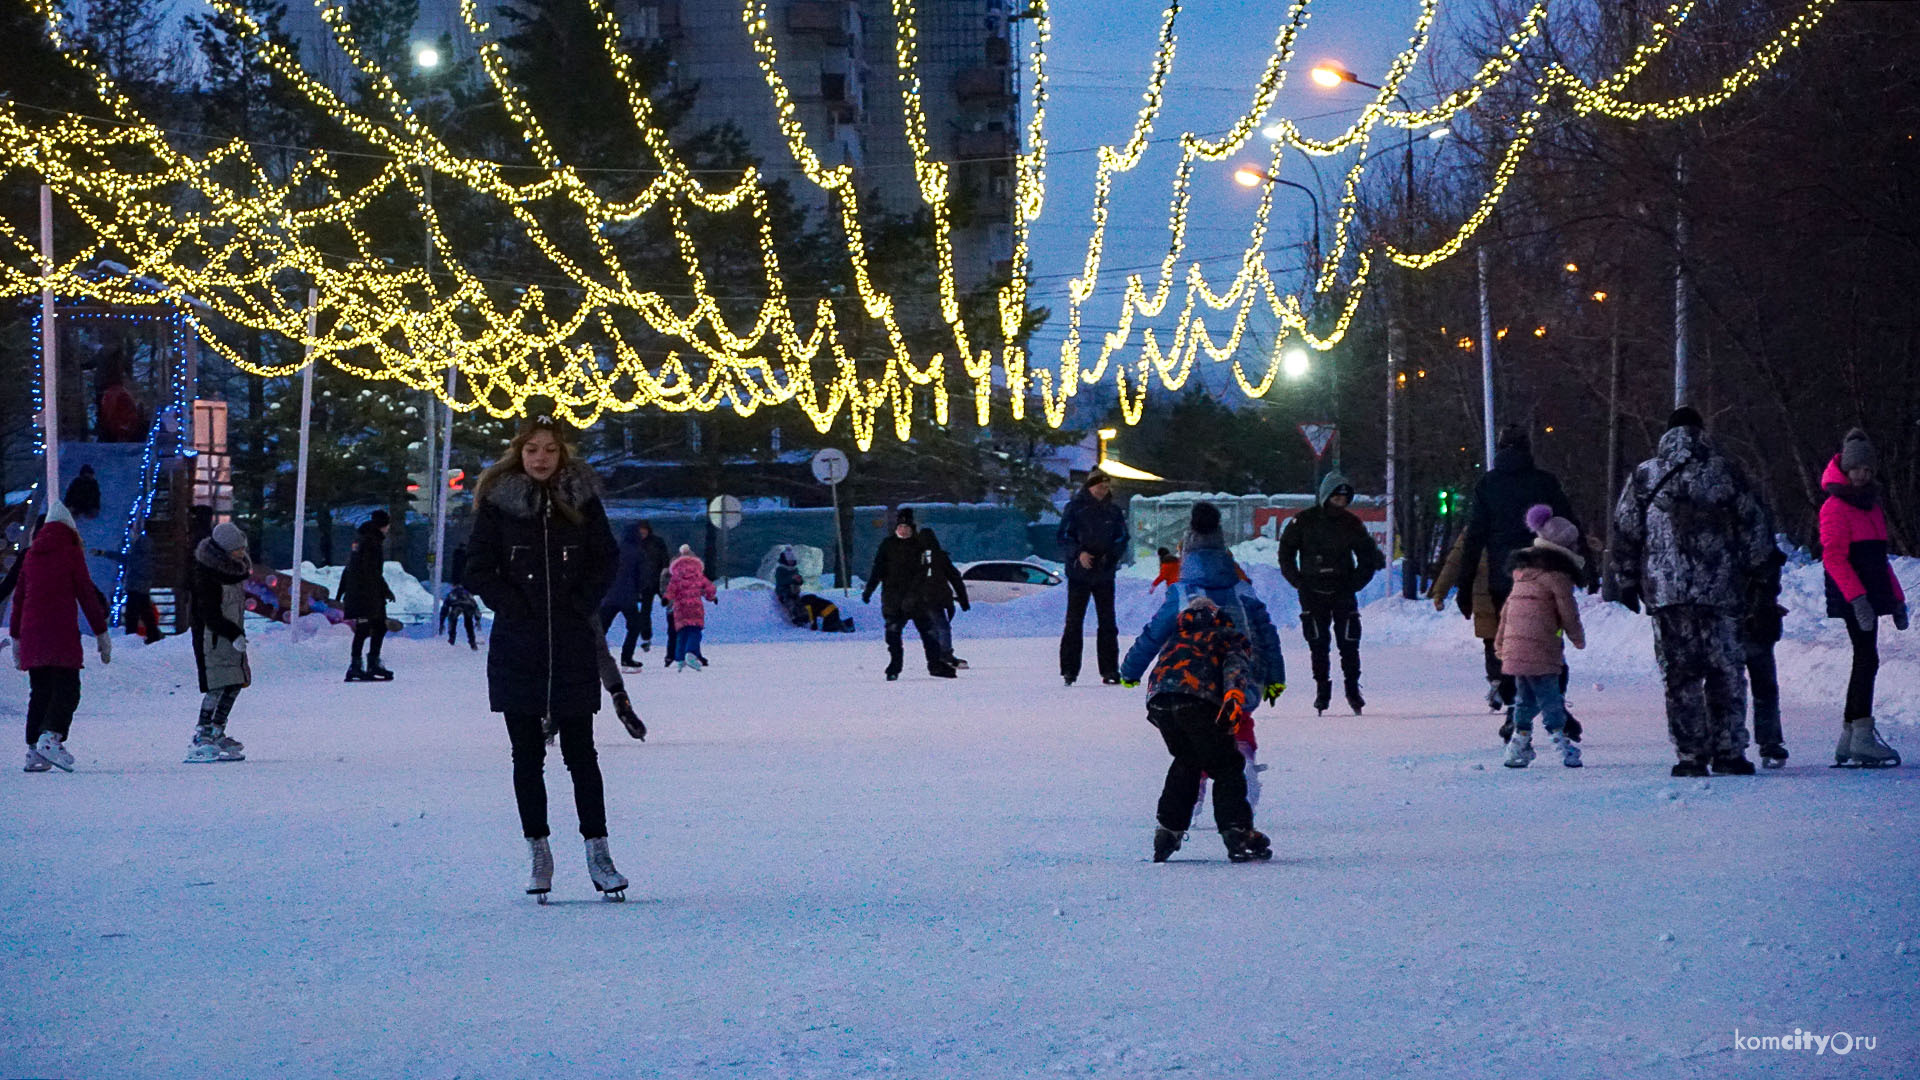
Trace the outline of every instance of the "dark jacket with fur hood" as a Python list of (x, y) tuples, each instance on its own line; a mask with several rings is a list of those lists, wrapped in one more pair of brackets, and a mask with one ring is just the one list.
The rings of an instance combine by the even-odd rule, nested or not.
[[(489, 705), (494, 712), (562, 716), (595, 713), (601, 704), (597, 660), (603, 645), (596, 637), (594, 618), (617, 568), (618, 552), (599, 494), (599, 481), (589, 466), (574, 461), (543, 485), (519, 471), (494, 477), (483, 492), (469, 542), (465, 582), (495, 613), (488, 654)], [(573, 509), (572, 519), (555, 501)]]

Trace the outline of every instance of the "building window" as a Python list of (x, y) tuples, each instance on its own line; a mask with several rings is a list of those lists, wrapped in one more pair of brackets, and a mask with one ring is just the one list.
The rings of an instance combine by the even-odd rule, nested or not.
[(843, 74), (823, 72), (820, 78), (821, 97), (824, 101), (836, 103), (845, 101), (847, 96), (847, 76)]

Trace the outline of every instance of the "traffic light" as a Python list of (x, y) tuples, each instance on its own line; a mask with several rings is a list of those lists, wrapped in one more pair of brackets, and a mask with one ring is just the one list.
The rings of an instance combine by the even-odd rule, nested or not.
[(430, 513), (432, 496), (428, 471), (409, 471), (406, 493), (410, 509), (414, 512), (424, 514)]
[(1459, 507), (1459, 493), (1449, 489), (1440, 489), (1437, 494), (1437, 514), (1441, 517), (1450, 517)]

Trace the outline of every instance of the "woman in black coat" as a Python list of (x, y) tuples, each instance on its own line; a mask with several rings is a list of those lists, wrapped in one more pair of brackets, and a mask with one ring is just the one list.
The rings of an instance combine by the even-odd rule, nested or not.
[[(377, 508), (358, 529), (350, 557), (339, 581), (343, 613), (353, 624), (350, 664), (345, 681), (390, 681), (394, 674), (384, 667), (380, 656), (387, 631), (387, 605), (394, 597), (384, 578), (384, 545), (390, 525), (390, 514)], [(361, 659), (365, 649), (365, 666)]]
[(608, 852), (603, 785), (593, 741), (592, 721), (601, 704), (598, 659), (605, 648), (597, 636), (595, 615), (617, 568), (618, 552), (599, 494), (599, 481), (589, 466), (575, 458), (555, 420), (542, 416), (531, 421), (480, 479), (476, 497), (478, 511), (469, 540), (465, 584), (495, 612), (487, 665), (490, 706), (504, 716), (512, 746), (514, 793), (534, 864), (528, 891), (545, 899), (553, 873), (546, 808), (543, 720), (550, 717), (559, 733), (563, 759), (572, 778), (579, 821), (594, 887), (612, 899), (622, 899), (628, 881), (616, 871)]

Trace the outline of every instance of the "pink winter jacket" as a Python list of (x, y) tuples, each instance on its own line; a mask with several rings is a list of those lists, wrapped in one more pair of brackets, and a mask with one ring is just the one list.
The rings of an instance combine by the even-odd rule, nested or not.
[(705, 627), (705, 608), (702, 600), (717, 602), (717, 592), (712, 582), (704, 575), (704, 563), (696, 556), (684, 555), (673, 560), (669, 567), (669, 581), (664, 595), (676, 625), (684, 627)]
[(1578, 648), (1584, 648), (1584, 631), (1572, 590), (1580, 574), (1580, 562), (1571, 552), (1538, 539), (1532, 547), (1515, 551), (1511, 558), (1513, 588), (1502, 608), (1494, 643), (1504, 674), (1511, 676), (1539, 676), (1559, 673), (1565, 659), (1560, 630)]
[[(1837, 591), (1839, 600), (1849, 604), (1856, 598), (1867, 594), (1878, 614), (1892, 614), (1891, 606), (1905, 604), (1905, 595), (1897, 576), (1885, 568), (1889, 535), (1883, 507), (1876, 501), (1866, 508), (1848, 501), (1842, 494), (1850, 488), (1838, 454), (1828, 464), (1822, 476), (1822, 486), (1830, 494), (1819, 510), (1819, 531), (1823, 565), (1828, 577), (1830, 617), (1843, 614), (1831, 594)], [(1872, 587), (1863, 576), (1863, 571), (1873, 575)]]

